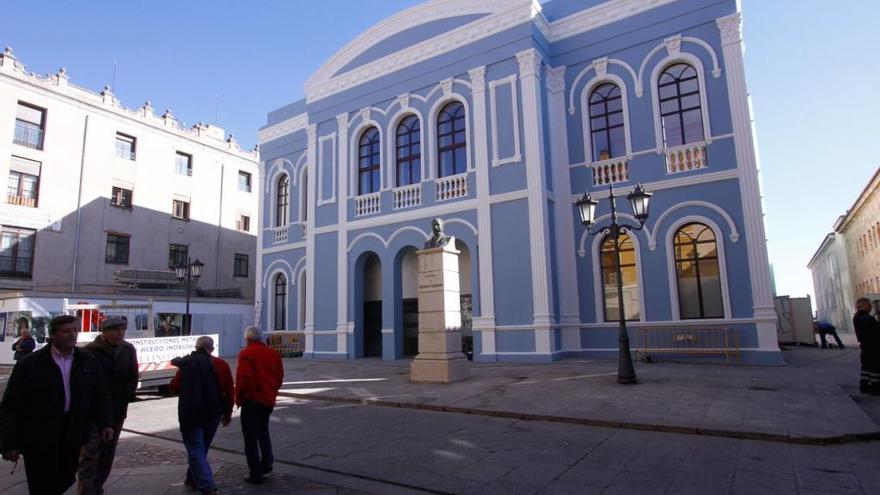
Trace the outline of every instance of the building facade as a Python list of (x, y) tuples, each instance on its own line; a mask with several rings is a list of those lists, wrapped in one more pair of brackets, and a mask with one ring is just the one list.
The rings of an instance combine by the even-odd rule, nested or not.
[[(370, 28), (336, 53), (305, 84), (305, 98), (268, 114), (267, 124), (260, 132), (262, 168), (258, 307), (260, 323), (270, 329), (303, 331), (307, 357), (401, 359), (417, 350), (416, 252), (429, 235), (431, 218), (442, 217), (460, 252), (461, 302), (466, 340), (475, 360), (545, 362), (570, 355), (616, 356), (618, 311), (624, 311), (633, 333), (644, 327), (727, 327), (736, 332), (746, 362), (780, 364), (754, 141), (744, 74), (740, 14), (735, 0), (554, 0), (542, 4), (526, 0), (433, 0), (404, 11)], [(618, 308), (610, 242), (601, 235), (591, 236), (580, 222), (573, 203), (586, 191), (601, 201), (597, 226), (607, 225), (609, 186), (623, 196), (639, 182), (654, 193), (650, 216), (644, 230), (629, 232), (621, 248), (624, 307)], [(628, 206), (618, 202), (624, 220), (634, 221)]]
[[(827, 321), (834, 325), (839, 331), (848, 332), (853, 332), (852, 317), (855, 311), (853, 285), (851, 281), (846, 241), (843, 235), (837, 232), (833, 232), (828, 234), (810, 261), (807, 268), (811, 270), (813, 281), (817, 319)], [(840, 217), (835, 226), (836, 228), (845, 217)]]
[(18, 333), (13, 322), (25, 315), (36, 328), (48, 318), (63, 311), (63, 301), (98, 303), (114, 300), (142, 301), (153, 298), (156, 310), (179, 316), (184, 310), (184, 291), (174, 275), (173, 266), (198, 258), (206, 264), (193, 299), (193, 329), (198, 331), (203, 315), (236, 315), (240, 325), (250, 323), (253, 313), (257, 224), (259, 159), (256, 152), (243, 150), (221, 128), (202, 124), (187, 129), (168, 111), (158, 116), (148, 103), (137, 109), (124, 108), (107, 87), (99, 95), (70, 83), (65, 69), (45, 77), (30, 73), (8, 48), (0, 57), (0, 137), (0, 175), (8, 177), (7, 195), (0, 205), (2, 244), (0, 248), (0, 311), (7, 340)]

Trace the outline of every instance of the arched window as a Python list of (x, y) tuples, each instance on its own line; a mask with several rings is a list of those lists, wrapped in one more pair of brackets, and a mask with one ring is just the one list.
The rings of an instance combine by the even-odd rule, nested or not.
[(680, 228), (676, 233), (674, 240), (674, 248), (680, 315), (682, 319), (717, 318), (724, 318), (724, 311), (716, 236), (710, 228), (701, 223), (691, 223)]
[(278, 180), (276, 190), (276, 204), (275, 227), (279, 227), (286, 226), (288, 222), (288, 206), (289, 178), (287, 174), (283, 174)]
[(417, 183), (421, 180), (420, 174), (421, 170), (420, 141), (420, 123), (418, 117), (413, 114), (407, 117), (398, 125), (396, 135), (396, 184), (398, 187)]
[(280, 273), (275, 277), (274, 290), (274, 323), (273, 328), (276, 330), (286, 330), (287, 304), (287, 281), (285, 275)]
[(622, 156), (626, 153), (624, 118), (621, 91), (617, 84), (605, 83), (594, 89), (590, 95), (589, 103), (590, 126), (593, 161), (599, 161)]
[[(308, 221), (308, 172), (306, 169), (301, 176), (300, 195), (300, 211), (301, 221), (305, 223)], [(303, 234), (305, 237), (305, 230)]]
[(467, 163), (466, 126), (464, 105), (458, 101), (453, 101), (442, 108), (437, 118), (438, 160), (438, 177), (445, 177), (466, 172)]
[(669, 67), (661, 73), (658, 82), (658, 91), (661, 117), (665, 143), (667, 148), (704, 140), (699, 80), (697, 72), (690, 64), (678, 63)]
[(380, 138), (378, 130), (374, 127), (369, 127), (361, 136), (359, 141), (358, 164), (358, 179), (359, 183), (358, 194), (368, 194), (380, 191)]
[[(640, 320), (640, 293), (639, 288), (637, 259), (633, 241), (625, 234), (621, 234), (619, 239), (620, 245), (620, 259), (623, 293), (624, 316), (628, 320)], [(615, 267), (614, 239), (608, 235), (601, 243), (601, 269), (603, 288), (604, 317), (606, 321), (619, 321), (619, 309), (617, 293), (617, 277)]]

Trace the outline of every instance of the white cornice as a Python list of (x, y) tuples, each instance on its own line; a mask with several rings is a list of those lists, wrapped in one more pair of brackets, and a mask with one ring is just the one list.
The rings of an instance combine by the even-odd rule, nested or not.
[(676, 0), (612, 0), (576, 13), (551, 23), (548, 41), (554, 42), (639, 14), (651, 9), (674, 2)]
[(281, 122), (265, 128), (258, 132), (258, 141), (261, 145), (267, 142), (297, 131), (306, 129), (309, 123), (307, 113), (302, 113)]

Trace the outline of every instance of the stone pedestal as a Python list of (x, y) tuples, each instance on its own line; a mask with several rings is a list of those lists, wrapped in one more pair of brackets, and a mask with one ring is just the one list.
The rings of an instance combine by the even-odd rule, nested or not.
[(447, 246), (417, 251), (419, 268), (418, 285), (419, 326), (418, 341), (418, 353), (411, 366), (411, 380), (415, 382), (448, 383), (462, 380), (470, 377), (470, 363), (462, 352), (461, 317), (458, 257), (459, 251), (454, 249), (454, 239), (450, 239)]

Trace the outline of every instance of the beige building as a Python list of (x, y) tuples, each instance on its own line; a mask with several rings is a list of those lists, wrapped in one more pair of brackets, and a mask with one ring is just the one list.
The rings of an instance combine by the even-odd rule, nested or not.
[(836, 227), (836, 231), (840, 233), (844, 239), (852, 286), (852, 293), (856, 297), (880, 294), (880, 168), (872, 177), (856, 201)]
[(223, 129), (210, 125), (185, 126), (168, 111), (157, 115), (149, 102), (134, 110), (123, 106), (108, 87), (98, 94), (70, 83), (65, 69), (47, 77), (30, 73), (8, 48), (0, 57), (0, 175), (8, 178), (7, 194), (0, 201), (0, 224), (2, 228), (0, 251), (0, 319), (7, 341), (16, 331), (11, 323), (24, 315), (32, 319), (44, 319), (61, 312), (64, 299), (94, 303), (111, 300), (154, 301), (157, 313), (184, 314), (185, 293), (172, 267), (198, 258), (205, 265), (197, 290), (192, 291), (193, 328), (223, 325), (217, 317), (234, 315), (240, 326), (253, 320), (258, 212), (259, 157), (256, 151), (244, 150)]

